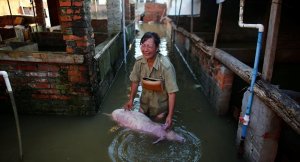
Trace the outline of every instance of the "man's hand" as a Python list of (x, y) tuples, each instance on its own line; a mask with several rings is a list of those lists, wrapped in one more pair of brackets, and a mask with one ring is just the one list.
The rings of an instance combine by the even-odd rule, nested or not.
[(125, 110), (129, 111), (133, 108), (133, 104), (134, 96), (136, 95), (138, 86), (139, 83), (137, 82), (131, 82), (131, 90), (129, 98), (129, 101), (123, 106)]
[(169, 114), (166, 118), (166, 123), (165, 121), (166, 129), (166, 130), (171, 128), (172, 126), (172, 116), (170, 115)]
[(125, 110), (130, 111), (133, 107), (133, 102), (134, 101), (130, 100), (123, 106)]

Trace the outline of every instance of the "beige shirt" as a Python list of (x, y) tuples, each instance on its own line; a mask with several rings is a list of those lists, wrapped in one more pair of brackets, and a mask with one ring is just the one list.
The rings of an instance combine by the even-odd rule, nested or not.
[(146, 59), (145, 60), (143, 56), (138, 57), (135, 63), (132, 71), (130, 75), (130, 80), (133, 82), (139, 82), (141, 81), (143, 77), (149, 77), (153, 78), (160, 79), (160, 78), (164, 80), (164, 87), (162, 92), (155, 91), (143, 89), (142, 94), (140, 100), (140, 104), (145, 113), (149, 113), (150, 116), (154, 116), (159, 114), (163, 112), (167, 112), (168, 110), (168, 93), (171, 93), (176, 92), (179, 90), (177, 85), (175, 69), (170, 61), (167, 57), (160, 54), (157, 54), (156, 58), (154, 62), (153, 67), (152, 69), (149, 68)]

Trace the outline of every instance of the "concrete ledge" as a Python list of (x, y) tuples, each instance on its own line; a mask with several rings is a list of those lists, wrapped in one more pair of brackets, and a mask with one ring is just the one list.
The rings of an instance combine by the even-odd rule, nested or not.
[(84, 56), (82, 55), (73, 55), (67, 54), (64, 52), (39, 52), (11, 51), (0, 51), (0, 60), (13, 61), (35, 62), (52, 63), (56, 63), (75, 64), (82, 64), (84, 61)]

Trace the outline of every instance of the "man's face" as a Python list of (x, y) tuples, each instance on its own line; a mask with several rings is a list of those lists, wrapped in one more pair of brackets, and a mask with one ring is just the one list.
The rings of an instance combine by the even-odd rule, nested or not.
[(140, 47), (143, 55), (145, 59), (151, 59), (155, 57), (156, 53), (158, 47), (155, 46), (154, 39), (152, 38), (148, 38), (150, 39), (146, 40), (143, 44), (142, 43)]

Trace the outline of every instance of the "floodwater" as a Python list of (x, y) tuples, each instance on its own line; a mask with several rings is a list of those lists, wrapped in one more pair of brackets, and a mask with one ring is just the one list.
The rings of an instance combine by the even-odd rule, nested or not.
[[(218, 117), (210, 106), (204, 95), (199, 91), (199, 85), (196, 84), (188, 70), (175, 52), (171, 52), (170, 44), (166, 38), (163, 26), (155, 24), (141, 24), (137, 25), (141, 31), (136, 40), (136, 45), (144, 31), (155, 31), (159, 33), (162, 39), (162, 43), (160, 51), (164, 54), (169, 56), (176, 70), (178, 86), (180, 90), (177, 94), (174, 118), (174, 131), (183, 136), (187, 142), (181, 143), (167, 141), (163, 141), (155, 145), (151, 144), (157, 139), (146, 134), (134, 132), (128, 129), (122, 128), (116, 125), (106, 114), (111, 113), (114, 109), (119, 108), (127, 101), (130, 85), (128, 77), (135, 57), (140, 54), (134, 44), (129, 56), (127, 67), (123, 66), (114, 82), (101, 107), (101, 111), (96, 116), (88, 117), (52, 116), (24, 115), (20, 115), (20, 123), (23, 145), (24, 162), (100, 162), (120, 161), (137, 162), (159, 161), (198, 162), (237, 162), (235, 139), (236, 135), (236, 124), (231, 118), (225, 117)], [(13, 114), (0, 114), (0, 162), (14, 162), (18, 161), (18, 145), (16, 129)]]

